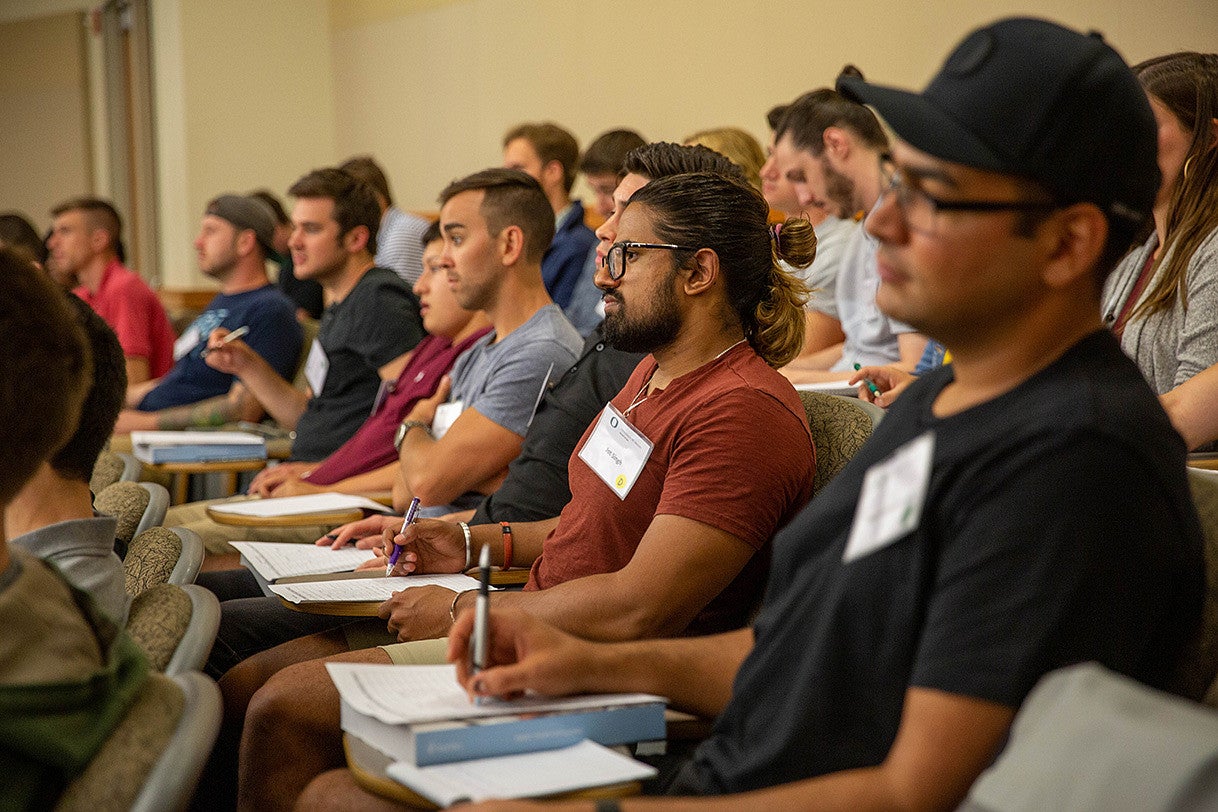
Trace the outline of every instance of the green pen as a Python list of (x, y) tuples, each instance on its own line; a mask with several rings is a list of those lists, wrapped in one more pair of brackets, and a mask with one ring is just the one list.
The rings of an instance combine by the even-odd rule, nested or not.
[[(863, 382), (874, 397), (878, 397), (882, 395), (881, 391), (875, 383), (869, 379), (865, 378), (864, 377)], [(857, 371), (861, 369), (861, 365), (858, 363), (854, 363), (853, 368)]]

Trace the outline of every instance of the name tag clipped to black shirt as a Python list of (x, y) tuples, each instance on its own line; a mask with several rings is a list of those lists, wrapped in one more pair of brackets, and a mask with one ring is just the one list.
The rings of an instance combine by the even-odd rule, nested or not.
[(932, 468), (935, 439), (933, 431), (927, 431), (899, 448), (883, 461), (874, 465), (866, 472), (854, 519), (842, 558), (844, 564), (873, 553), (907, 535), (919, 526)]
[(653, 443), (629, 422), (622, 412), (610, 403), (603, 410), (591, 434), (578, 455), (623, 501), (627, 496), (647, 462), (654, 447)]
[(327, 355), (319, 340), (315, 339), (312, 344), (305, 365), (305, 376), (314, 397), (321, 395), (328, 374), (329, 362)]

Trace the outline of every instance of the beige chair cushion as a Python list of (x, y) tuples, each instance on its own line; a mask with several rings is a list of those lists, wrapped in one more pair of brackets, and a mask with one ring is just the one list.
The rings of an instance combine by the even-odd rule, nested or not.
[(818, 492), (841, 471), (867, 439), (873, 431), (875, 420), (865, 406), (853, 399), (813, 392), (801, 391), (799, 395), (804, 406), (809, 426), (815, 446), (817, 468), (813, 493)]
[(97, 511), (115, 517), (117, 521), (116, 536), (129, 546), (151, 499), (148, 491), (135, 482), (117, 482), (102, 490), (95, 498), (94, 506)]
[(129, 595), (137, 596), (147, 589), (167, 582), (182, 553), (182, 543), (178, 535), (168, 528), (157, 526), (141, 532), (137, 538), (132, 541), (124, 562), (124, 568), (126, 572), (126, 588)]
[(189, 596), (180, 588), (174, 585), (163, 583), (143, 591), (133, 600), (126, 629), (129, 635), (147, 654), (150, 664), (156, 671), (164, 671), (187, 630), (191, 620), (192, 606)]
[(107, 487), (119, 481), (124, 470), (124, 463), (122, 459), (112, 452), (102, 451), (95, 464), (91, 475), (90, 486), (91, 493), (98, 494)]
[(118, 812), (129, 809), (141, 790), (147, 777), (174, 733), (185, 704), (183, 692), (173, 681), (161, 675), (152, 674), (130, 710), (82, 774), (70, 784), (57, 805), (57, 810), (91, 812)]

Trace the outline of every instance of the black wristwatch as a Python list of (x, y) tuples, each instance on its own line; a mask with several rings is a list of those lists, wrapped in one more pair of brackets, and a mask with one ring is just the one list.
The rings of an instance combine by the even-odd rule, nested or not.
[(412, 428), (421, 428), (430, 434), (430, 425), (423, 421), (407, 419), (401, 422), (396, 431), (393, 443), (395, 450), (400, 453), (401, 446), (404, 441), (407, 434)]

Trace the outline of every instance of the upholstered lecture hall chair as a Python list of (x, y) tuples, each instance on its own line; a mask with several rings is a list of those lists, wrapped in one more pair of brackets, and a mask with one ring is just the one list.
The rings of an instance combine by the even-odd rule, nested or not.
[(146, 590), (162, 583), (184, 585), (193, 583), (199, 571), (204, 555), (203, 542), (193, 530), (182, 527), (169, 528), (158, 526), (142, 531), (130, 544), (124, 563), (127, 593), (134, 597)]
[(215, 639), (220, 621), (220, 606), (217, 597), (204, 587), (192, 584), (181, 586), (163, 583), (143, 591), (133, 599), (126, 629), (131, 638), (144, 650), (153, 669), (171, 676), (202, 669)]
[(187, 808), (218, 732), (222, 712), (220, 690), (209, 678), (196, 671), (171, 677), (152, 672), (130, 709), (82, 774), (69, 785), (55, 809), (75, 812), (158, 812), (162, 810), (183, 810)]
[(817, 471), (814, 486), (814, 494), (818, 492), (841, 471), (868, 438), (883, 416), (883, 410), (871, 403), (854, 398), (800, 390), (799, 395), (803, 403), (816, 452)]
[(102, 451), (95, 463), (90, 480), (90, 491), (96, 495), (110, 485), (120, 481), (138, 482), (141, 471), (141, 463), (130, 454)]
[(126, 549), (137, 534), (149, 528), (162, 524), (169, 505), (169, 493), (164, 487), (155, 483), (121, 481), (108, 486), (95, 496), (94, 507), (98, 512), (115, 517), (119, 523), (115, 534)]

